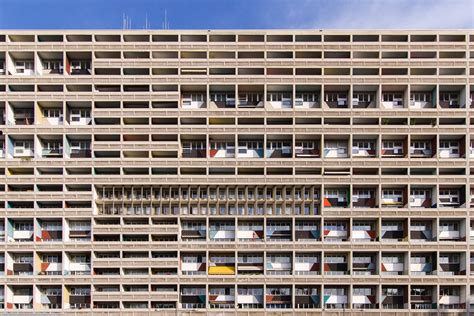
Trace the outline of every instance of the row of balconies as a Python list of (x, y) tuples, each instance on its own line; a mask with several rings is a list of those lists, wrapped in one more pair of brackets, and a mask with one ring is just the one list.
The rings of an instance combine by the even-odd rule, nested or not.
[[(133, 202), (149, 202), (151, 207), (153, 202), (165, 201), (178, 202), (177, 206), (187, 207), (197, 205), (196, 202), (213, 202), (225, 207), (228, 201), (233, 207), (232, 202), (239, 202), (243, 205), (256, 202), (263, 207), (267, 206), (273, 208), (275, 203), (281, 208), (288, 207), (292, 209), (305, 203), (317, 205), (319, 210), (321, 206), (321, 187), (312, 187), (310, 191), (302, 192), (298, 187), (294, 193), (291, 187), (251, 187), (246, 193), (243, 187), (237, 189), (233, 187), (223, 188), (201, 186), (192, 188), (184, 187), (179, 188), (141, 187), (132, 188), (114, 187), (96, 187), (97, 203), (109, 205), (113, 204), (118, 207), (126, 207)], [(439, 185), (421, 185), (417, 184), (403, 185), (355, 185), (325, 185), (322, 198), (324, 208), (375, 208), (379, 207), (414, 208), (433, 208), (448, 207), (453, 208), (464, 207), (466, 202), (468, 193), (465, 186)], [(263, 210), (261, 215), (270, 213)], [(187, 205), (189, 200), (192, 205)], [(473, 187), (470, 194), (473, 195)]]
[(225, 285), (180, 285), (155, 285), (142, 284), (128, 285), (95, 285), (93, 292), (90, 285), (26, 285), (8, 285), (0, 290), (3, 295), (1, 303), (6, 302), (7, 310), (32, 309), (36, 310), (87, 309), (91, 307), (91, 295), (93, 299), (92, 308), (96, 310), (105, 309), (147, 309), (152, 308), (156, 310), (181, 308), (186, 309), (264, 309), (341, 309), (370, 310), (375, 309), (398, 310), (464, 310), (466, 306), (466, 293), (474, 291), (463, 285), (392, 285), (388, 284), (376, 285), (369, 284), (337, 285), (326, 284), (300, 285), (241, 285), (235, 286)]
[(411, 42), (409, 43), (420, 45), (434, 45), (431, 43), (462, 43), (463, 47), (466, 42), (474, 42), (474, 37), (466, 33), (449, 31), (443, 32), (401, 32), (397, 33), (392, 31), (378, 34), (361, 32), (354, 33), (340, 32), (332, 32), (326, 33), (305, 31), (293, 33), (268, 32), (260, 33), (254, 31), (248, 32), (232, 32), (228, 33), (220, 31), (200, 31), (192, 33), (154, 31), (154, 35), (148, 31), (140, 33), (140, 31), (127, 32), (123, 31), (102, 32), (93, 34), (76, 32), (66, 33), (58, 33), (54, 31), (45, 33), (35, 34), (26, 32), (16, 33), (0, 34), (0, 42), (5, 42), (9, 45), (16, 43), (23, 45), (30, 45), (27, 43), (33, 43), (50, 45), (56, 43), (65, 44), (71, 42), (77, 44), (93, 42), (91, 43), (131, 43), (135, 45), (152, 42), (170, 44), (174, 42), (187, 43), (186, 45), (192, 45), (192, 43), (207, 43), (211, 45), (219, 43), (247, 43), (246, 45), (260, 45), (264, 42), (267, 46), (276, 45), (285, 45), (285, 43), (313, 43), (324, 42), (329, 46), (333, 43), (387, 43), (391, 45)]
[(0, 286), (0, 309), (13, 310), (42, 310), (44, 311), (66, 309), (77, 309), (90, 308), (90, 285), (64, 285), (59, 284), (47, 285), (26, 285), (14, 285)]
[[(154, 92), (169, 92), (179, 98), (180, 109), (231, 109), (235, 108), (296, 109), (377, 109), (409, 109), (413, 110), (422, 109), (456, 109), (472, 107), (474, 98), (474, 87), (459, 85), (392, 85), (336, 85), (332, 84), (322, 85), (274, 85), (239, 85), (236, 90), (236, 85), (191, 85), (187, 84), (177, 85), (130, 85), (111, 84), (107, 85), (82, 86), (74, 89), (68, 85), (67, 89), (72, 91), (101, 93)], [(11, 84), (2, 87), (12, 95), (31, 92), (64, 92), (64, 85), (42, 85), (20, 84)], [(158, 102), (154, 103), (155, 108), (178, 108), (177, 100), (173, 102)], [(10, 111), (21, 110), (21, 105), (12, 104)], [(130, 105), (131, 108), (143, 108), (143, 103)], [(102, 105), (106, 107), (114, 104), (110, 101)], [(41, 102), (47, 109), (49, 102)]]
[(90, 220), (57, 219), (47, 218), (37, 218), (33, 219), (29, 218), (15, 219), (9, 218), (8, 220), (0, 219), (0, 242), (46, 242), (73, 242), (91, 241), (91, 224)]
[[(8, 125), (26, 125), (45, 124), (58, 126), (64, 124), (64, 112), (61, 107), (57, 107), (57, 103), (48, 103), (44, 105), (39, 105), (35, 106), (33, 102), (25, 102), (12, 102), (8, 103), (7, 111), (0, 108), (2, 119), (1, 123)], [(68, 105), (66, 109), (67, 117), (66, 123), (71, 126), (86, 125), (91, 125), (92, 121), (91, 116), (91, 109), (86, 107), (79, 107), (76, 105)]]
[[(293, 141), (293, 135), (272, 135), (250, 136), (238, 135), (237, 149), (235, 137), (215, 136), (182, 136), (180, 143), (173, 142), (167, 143), (156, 142), (154, 147), (150, 141), (127, 142), (136, 139), (141, 139), (138, 134), (124, 142), (107, 141), (107, 147), (103, 148), (105, 143), (99, 142), (91, 142), (91, 135), (26, 135), (7, 135), (7, 143), (0, 139), (0, 157), (15, 158), (90, 158), (93, 153), (96, 158), (201, 158), (222, 159), (245, 158), (249, 159), (258, 158), (277, 159), (294, 158), (307, 159), (322, 158), (326, 159), (337, 158), (387, 158), (438, 158), (443, 159), (474, 158), (474, 140), (470, 140), (470, 147), (466, 150), (466, 142), (464, 136), (444, 136), (436, 143), (436, 136), (413, 136), (408, 149), (406, 136), (382, 136), (381, 142), (376, 135), (367, 135), (363, 138), (353, 138), (351, 151), (348, 137), (323, 139), (321, 135), (305, 135), (305, 139)], [(138, 149), (153, 149), (151, 156), (148, 150), (135, 151)], [(104, 150), (91, 150), (96, 147)], [(179, 157), (177, 151), (179, 147), (180, 153)], [(263, 145), (266, 137), (266, 146)], [(63, 151), (64, 146), (67, 150)]]
[(469, 274), (474, 275), (474, 253), (468, 258), (465, 252), (412, 251), (408, 252), (399, 250), (385, 251), (355, 251), (351, 253), (342, 251), (306, 252), (295, 252), (291, 251), (281, 252), (264, 251), (240, 252), (192, 252), (180, 250), (179, 261), (177, 252), (152, 252), (151, 258), (148, 251), (123, 251), (122, 259), (119, 251), (95, 251), (93, 261), (90, 251), (63, 252), (59, 251), (18, 252), (12, 251), (0, 254), (0, 275), (13, 276), (59, 276), (104, 275), (141, 275), (148, 276), (150, 267), (152, 275), (159, 275), (166, 271), (165, 275), (196, 276), (259, 276), (301, 276), (312, 277), (324, 275), (329, 276), (394, 276), (409, 275), (413, 277), (432, 276), (451, 277)]
[(46, 52), (21, 51), (8, 53), (0, 52), (0, 74), (29, 76), (36, 75), (90, 75), (92, 72), (92, 54), (89, 52)]

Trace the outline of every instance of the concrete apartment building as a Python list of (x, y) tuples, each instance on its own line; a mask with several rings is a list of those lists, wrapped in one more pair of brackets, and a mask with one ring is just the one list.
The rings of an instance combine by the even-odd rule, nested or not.
[(412, 31), (239, 30), (225, 31), (124, 30), (99, 31), (0, 31), (0, 312), (162, 314), (202, 313), (244, 315), (290, 313), (305, 315), (336, 312), (346, 315), (428, 313), (468, 314), (474, 304), (474, 30)]

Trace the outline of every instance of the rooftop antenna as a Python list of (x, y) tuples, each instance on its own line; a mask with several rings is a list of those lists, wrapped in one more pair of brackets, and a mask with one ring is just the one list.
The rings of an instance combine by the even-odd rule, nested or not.
[(162, 24), (162, 27), (164, 30), (169, 29), (169, 23), (167, 19), (167, 10), (165, 10), (165, 14), (164, 21)]
[(128, 15), (127, 16), (124, 12), (123, 14), (122, 25), (123, 29), (131, 29), (131, 20)]
[(146, 30), (150, 29), (150, 25), (148, 21), (147, 13), (146, 12), (145, 21), (145, 30)]

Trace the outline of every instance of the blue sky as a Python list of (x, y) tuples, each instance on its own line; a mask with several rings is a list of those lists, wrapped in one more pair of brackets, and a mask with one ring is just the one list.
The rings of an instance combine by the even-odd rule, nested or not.
[(131, 20), (132, 29), (144, 29), (146, 15), (152, 29), (161, 29), (165, 10), (166, 10), (171, 29), (272, 29), (277, 28), (302, 29), (390, 28), (399, 29), (426, 29), (431, 28), (448, 29), (467, 28), (474, 29), (474, 0), (0, 0), (0, 29), (122, 29), (122, 18), (125, 13)]

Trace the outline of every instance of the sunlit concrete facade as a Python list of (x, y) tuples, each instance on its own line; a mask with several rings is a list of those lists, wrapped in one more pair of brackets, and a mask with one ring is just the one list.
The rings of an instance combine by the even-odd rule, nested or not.
[(0, 307), (3, 312), (164, 314), (201, 313), (243, 315), (286, 312), (304, 315), (335, 312), (347, 314), (469, 313), (474, 300), (474, 146), (474, 30), (429, 31), (321, 31), (317, 30), (153, 31), (10, 31), (0, 31)]

